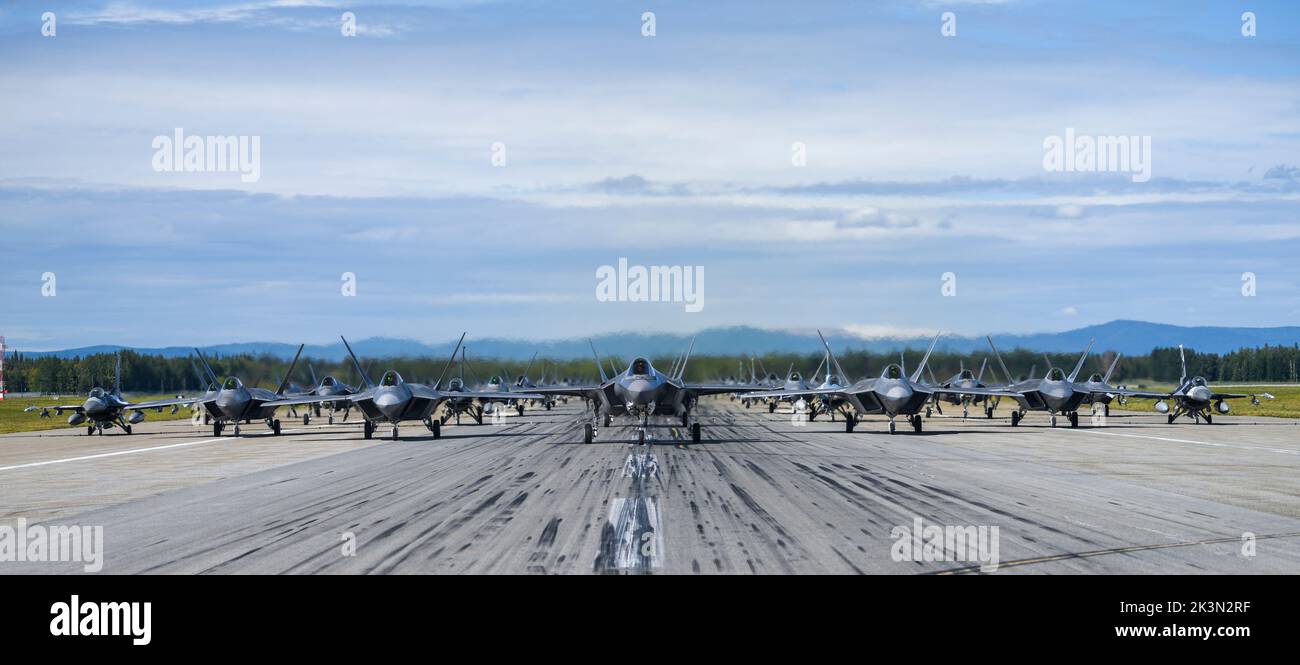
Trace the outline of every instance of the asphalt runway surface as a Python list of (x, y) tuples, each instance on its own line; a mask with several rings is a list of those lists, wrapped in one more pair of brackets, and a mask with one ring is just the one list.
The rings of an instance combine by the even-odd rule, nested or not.
[[(997, 573), (1300, 573), (1300, 422), (1241, 414), (1217, 419), (1215, 425), (1169, 424), (1158, 414), (1117, 414), (1096, 425), (1085, 415), (1079, 428), (1051, 427), (1040, 413), (1013, 429), (1004, 413), (994, 419), (934, 416), (917, 435), (900, 420), (898, 434), (890, 436), (882, 417), (867, 417), (850, 435), (840, 422), (809, 421), (720, 399), (705, 399), (698, 410), (705, 440), (691, 445), (683, 428), (660, 425), (651, 430), (651, 445), (639, 446), (630, 425), (601, 429), (594, 444), (583, 444), (579, 402), (505, 418), (502, 424), (446, 426), (437, 441), (419, 423), (406, 423), (400, 441), (362, 439), (359, 424), (290, 423), (278, 438), (258, 424), (245, 426), (243, 438), (217, 438), (185, 421), (140, 424), (133, 435), (86, 436), (81, 428), (0, 436), (0, 524), (103, 526), (105, 573), (470, 573), (585, 574), (976, 573), (996, 543)], [(0, 573), (84, 573), (80, 562), (0, 562)], [(931, 527), (965, 530), (969, 538), (925, 553)], [(981, 555), (973, 543), (982, 529), (987, 546)]]

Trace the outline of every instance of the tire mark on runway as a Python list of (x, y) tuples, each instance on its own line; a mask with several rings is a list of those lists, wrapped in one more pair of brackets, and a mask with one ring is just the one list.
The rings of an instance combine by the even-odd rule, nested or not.
[[(1139, 552), (1188, 547), (1200, 545), (1210, 545), (1243, 542), (1240, 536), (1220, 538), (1112, 548), (1082, 552), (1076, 552), (1002, 562), (998, 562), (998, 569), (1031, 565), (1073, 559), (1082, 559), (1114, 554), (1128, 554)], [(977, 573), (981, 571), (979, 565), (925, 573), (933, 575), (949, 575)], [(1255, 541), (1273, 539), (1300, 538), (1300, 533), (1286, 533), (1282, 534), (1256, 535)]]

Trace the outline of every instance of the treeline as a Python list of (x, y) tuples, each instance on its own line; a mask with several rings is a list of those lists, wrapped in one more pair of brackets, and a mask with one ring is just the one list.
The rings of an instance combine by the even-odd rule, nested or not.
[[(96, 386), (112, 388), (116, 354), (96, 354), (83, 357), (26, 356), (15, 352), (5, 362), (7, 387), (10, 392), (83, 393)], [(1300, 358), (1300, 345), (1244, 349), (1221, 355), (1187, 350), (1188, 372), (1215, 382), (1294, 382)], [(188, 358), (173, 358), (122, 351), (122, 390), (137, 393), (184, 394), (203, 390), (207, 387)], [(1176, 382), (1181, 374), (1178, 348), (1157, 348), (1145, 356), (1124, 356), (1112, 378), (1112, 383)], [(269, 356), (236, 355), (208, 358), (218, 377), (237, 376), (246, 384), (274, 389), (288, 369), (288, 361)], [(707, 382), (750, 378), (750, 356), (696, 356), (688, 364), (687, 380)], [(406, 380), (432, 383), (446, 366), (446, 358), (388, 358), (364, 360), (366, 371), (375, 382), (388, 369), (397, 369)], [(851, 380), (878, 375), (888, 363), (900, 363), (911, 372), (924, 354), (912, 350), (901, 355), (850, 351), (836, 356)], [(753, 372), (761, 377), (765, 370), (783, 378), (790, 369), (820, 381), (826, 371), (821, 353), (801, 354), (769, 354), (752, 359)], [(989, 361), (983, 379), (988, 384), (1007, 380), (991, 353), (935, 353), (929, 362), (934, 376), (942, 382), (963, 367), (978, 371), (985, 358)], [(600, 378), (593, 359), (552, 360), (539, 358), (527, 371), (532, 381), (563, 379), (573, 382), (593, 382)], [(1079, 357), (1068, 353), (1045, 354), (1017, 348), (1002, 354), (1015, 379), (1025, 378), (1031, 370), (1039, 377), (1047, 371), (1048, 363), (1070, 371)], [(526, 362), (473, 359), (462, 365), (456, 361), (447, 370), (446, 377), (463, 376), (473, 385), (501, 375), (511, 382), (525, 370)], [(290, 380), (298, 387), (311, 387), (313, 369), (318, 380), (329, 374), (353, 386), (362, 383), (350, 361), (302, 359)], [(1088, 357), (1079, 379), (1094, 373), (1103, 373), (1115, 356), (1109, 352)], [(624, 369), (632, 358), (605, 357), (606, 374)], [(673, 366), (675, 356), (651, 357), (654, 366), (665, 373)]]

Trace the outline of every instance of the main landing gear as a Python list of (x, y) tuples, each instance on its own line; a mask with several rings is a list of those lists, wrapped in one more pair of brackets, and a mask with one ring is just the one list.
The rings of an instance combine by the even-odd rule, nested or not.
[(441, 425), (441, 421), (431, 417), (425, 419), (424, 423), (426, 427), (433, 435), (433, 439), (439, 439), (441, 435), (440, 429)]

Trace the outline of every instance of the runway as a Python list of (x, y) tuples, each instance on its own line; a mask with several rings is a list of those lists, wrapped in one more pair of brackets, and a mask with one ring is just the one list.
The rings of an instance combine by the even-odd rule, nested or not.
[[(1161, 415), (1113, 415), (1101, 426), (1050, 428), (1039, 413), (1012, 429), (1005, 418), (932, 417), (921, 434), (887, 434), (883, 418), (869, 417), (850, 435), (840, 423), (798, 421), (788, 415), (709, 398), (699, 405), (705, 441), (684, 445), (677, 427), (655, 427), (652, 446), (634, 446), (631, 427), (602, 428), (595, 444), (582, 445), (578, 403), (506, 418), (504, 424), (447, 426), (437, 441), (415, 422), (403, 426), (403, 441), (363, 440), (357, 425), (291, 425), (277, 438), (250, 424), (241, 438), (216, 438), (184, 421), (140, 425), (135, 435), (88, 437), (79, 428), (0, 437), (0, 525), (22, 518), (47, 524), (104, 526), (104, 573), (605, 573), (624, 574), (845, 573), (898, 574), (978, 572), (978, 563), (953, 557), (898, 556), (899, 530), (917, 525), (997, 529), (998, 573), (1300, 573), (1300, 426), (1295, 421), (1238, 415), (1216, 419), (1216, 425), (1167, 424)], [(80, 563), (0, 563), (0, 573), (82, 573)]]

